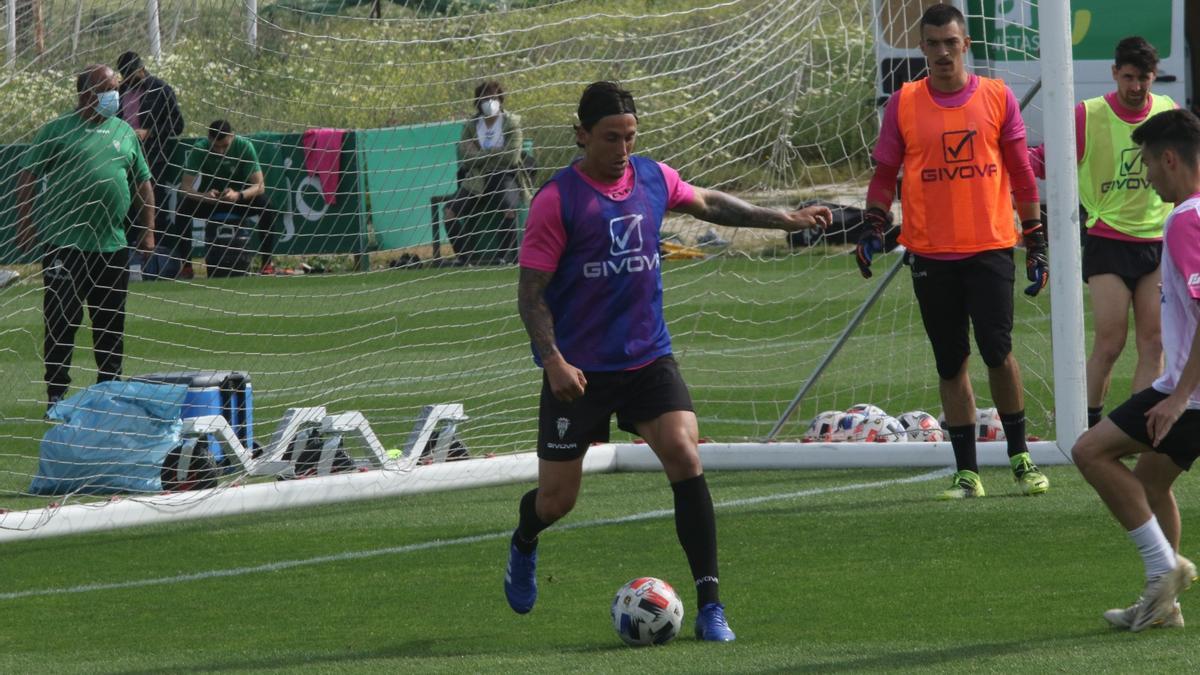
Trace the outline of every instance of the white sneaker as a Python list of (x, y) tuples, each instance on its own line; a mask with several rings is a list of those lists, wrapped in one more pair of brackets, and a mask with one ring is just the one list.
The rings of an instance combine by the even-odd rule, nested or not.
[(1172, 612), (1178, 595), (1188, 588), (1197, 575), (1196, 567), (1192, 562), (1177, 554), (1177, 565), (1173, 570), (1147, 582), (1142, 596), (1135, 605), (1137, 609), (1129, 625), (1130, 632), (1137, 632), (1164, 622)]
[[(1113, 627), (1121, 629), (1129, 629), (1138, 611), (1140, 605), (1140, 601), (1126, 608), (1111, 609), (1104, 612), (1104, 618)], [(1170, 613), (1160, 623), (1152, 624), (1152, 628), (1181, 628), (1185, 626), (1180, 604), (1175, 602)]]

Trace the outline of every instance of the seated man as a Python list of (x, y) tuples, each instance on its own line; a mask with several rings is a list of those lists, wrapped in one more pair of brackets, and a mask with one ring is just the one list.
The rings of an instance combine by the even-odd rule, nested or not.
[(262, 261), (260, 269), (261, 274), (274, 274), (271, 261), (275, 238), (272, 229), (274, 215), (265, 196), (264, 176), (255, 148), (249, 140), (235, 135), (227, 120), (216, 120), (210, 124), (207, 139), (201, 139), (187, 154), (180, 190), (181, 198), (173, 234), (180, 243), (180, 257), (186, 260), (191, 254), (190, 220), (194, 218), (211, 218), (216, 214), (227, 213), (236, 216), (236, 223), (255, 215), (259, 217), (257, 228), (260, 238), (258, 251)]

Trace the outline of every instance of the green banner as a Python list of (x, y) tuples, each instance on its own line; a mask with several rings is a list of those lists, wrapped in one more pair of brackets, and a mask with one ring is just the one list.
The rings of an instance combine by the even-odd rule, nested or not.
[(264, 171), (267, 198), (276, 212), (275, 231), (279, 237), (273, 253), (286, 255), (366, 253), (366, 231), (357, 148), (357, 132), (345, 131), (340, 160), (340, 174), (333, 203), (327, 203), (318, 177), (309, 175), (305, 167), (305, 152), (301, 134), (258, 133), (247, 136), (254, 144)]
[(457, 160), (456, 145), (462, 130), (462, 121), (436, 124), (364, 130), (359, 133), (365, 166), (366, 185), (369, 192), (371, 223), (381, 249), (399, 249), (430, 244), (433, 238), (432, 229), (431, 200), (434, 196), (453, 193), (456, 189)]
[[(1132, 35), (1140, 35), (1156, 47), (1161, 59), (1171, 57), (1173, 47), (1171, 37), (1173, 0), (1141, 0), (1135, 3), (1124, 0), (1071, 0), (1071, 11), (1073, 55), (1074, 60), (1112, 60), (1115, 45), (1123, 38)], [(1037, 61), (1040, 52), (1038, 4), (1036, 0), (1028, 4), (1014, 0), (967, 0), (968, 31), (972, 39), (972, 54), (977, 59), (996, 61)]]

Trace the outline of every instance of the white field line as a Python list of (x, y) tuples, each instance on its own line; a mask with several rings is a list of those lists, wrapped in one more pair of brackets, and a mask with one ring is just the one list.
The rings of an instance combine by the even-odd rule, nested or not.
[[(511, 536), (511, 530), (445, 540), (434, 540), (420, 543), (362, 551), (353, 551), (296, 560), (288, 560), (252, 566), (223, 569), (172, 576), (117, 582), (87, 584), (67, 587), (35, 589), (0, 593), (0, 601), (43, 596), (60, 595), (165, 585), (274, 572), (294, 568), (407, 553), (438, 548), (505, 539)], [(905, 478), (810, 489), (799, 491), (731, 500), (713, 504), (718, 510), (826, 494), (861, 490), (928, 481), (950, 475), (951, 469), (945, 468)], [(674, 515), (672, 509), (660, 509), (625, 516), (584, 521), (560, 526), (556, 530), (570, 530), (635, 522)]]

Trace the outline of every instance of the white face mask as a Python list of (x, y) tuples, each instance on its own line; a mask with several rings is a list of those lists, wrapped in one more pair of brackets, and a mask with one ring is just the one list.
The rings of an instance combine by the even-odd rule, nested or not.
[(120, 103), (118, 91), (114, 90), (100, 92), (96, 95), (97, 99), (95, 110), (104, 117), (108, 118), (112, 117), (118, 113), (120, 109)]
[(501, 109), (501, 105), (498, 99), (494, 98), (488, 98), (481, 102), (480, 107), (481, 113), (486, 117), (491, 117), (497, 115)]

